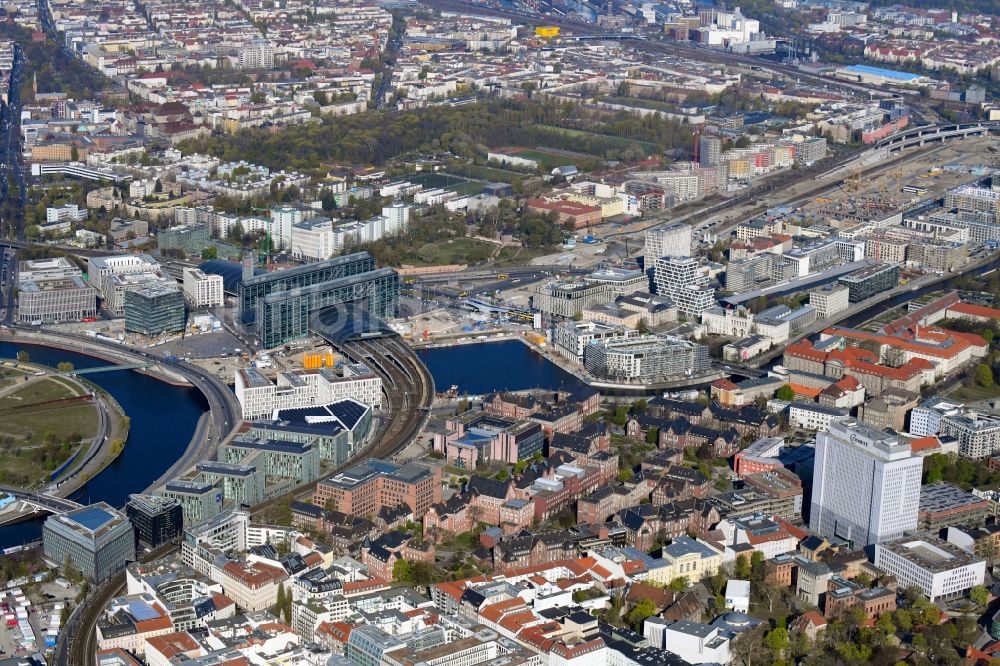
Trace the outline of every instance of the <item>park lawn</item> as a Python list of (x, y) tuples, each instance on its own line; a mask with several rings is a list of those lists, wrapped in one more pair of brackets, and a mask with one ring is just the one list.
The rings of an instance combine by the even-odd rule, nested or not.
[(962, 385), (953, 390), (950, 394), (952, 397), (960, 399), (966, 402), (971, 402), (993, 398), (1000, 396), (1000, 384), (995, 384), (988, 388), (977, 385), (973, 387), (969, 387)]
[(555, 154), (541, 150), (523, 149), (516, 152), (517, 157), (535, 160), (540, 164), (543, 171), (550, 171), (555, 168), (570, 165), (577, 163), (579, 159), (565, 155)]
[(553, 252), (552, 248), (547, 248), (504, 247), (498, 255), (496, 260), (493, 265), (498, 268), (501, 267), (520, 266), (525, 265), (533, 259)]
[(461, 171), (467, 171), (470, 177), (487, 180), (493, 182), (503, 182), (512, 184), (529, 176), (530, 174), (488, 166), (472, 165), (456, 167)]
[[(29, 486), (38, 481), (48, 480), (52, 471), (59, 468), (80, 448), (90, 446), (98, 426), (98, 414), (96, 405), (72, 405), (14, 415), (10, 412), (0, 414), (0, 483), (8, 483), (21, 486)], [(47, 464), (40, 463), (46, 450), (49, 450)], [(51, 436), (52, 444), (46, 445), (46, 436)], [(73, 444), (72, 439), (79, 436), (80, 444)]]
[(628, 139), (621, 137), (575, 129), (558, 127), (550, 125), (542, 125), (540, 124), (535, 126), (551, 131), (558, 132), (567, 136), (582, 138), (590, 138), (605, 141), (611, 146), (621, 148), (625, 148), (633, 146), (639, 146), (648, 154), (656, 153), (660, 151), (660, 147), (653, 143), (649, 142)]
[(50, 433), (58, 439), (64, 439), (79, 434), (85, 441), (95, 436), (98, 422), (97, 409), (95, 405), (85, 404), (68, 406), (22, 414), (11, 412), (0, 414), (0, 435), (8, 435), (31, 444), (41, 443), (45, 434)]
[(426, 189), (433, 189), (440, 188), (455, 192), (457, 196), (473, 195), (482, 192), (485, 182), (445, 172), (432, 172), (412, 175), (405, 178), (411, 182), (422, 185)]
[(495, 247), (492, 243), (471, 238), (455, 238), (449, 240), (426, 244), (416, 249), (411, 256), (407, 257), (406, 263), (425, 266), (436, 265), (474, 263), (468, 259), (473, 252), (473, 259), (481, 260), (490, 257)]
[(47, 376), (35, 381), (28, 381), (24, 387), (9, 394), (0, 399), (0, 410), (23, 406), (46, 401), (55, 400), (77, 396), (81, 393), (69, 384), (57, 377)]
[(476, 195), (482, 192), (485, 185), (483, 182), (476, 180), (470, 180), (462, 183), (444, 188), (455, 192), (457, 196), (461, 197), (466, 196)]

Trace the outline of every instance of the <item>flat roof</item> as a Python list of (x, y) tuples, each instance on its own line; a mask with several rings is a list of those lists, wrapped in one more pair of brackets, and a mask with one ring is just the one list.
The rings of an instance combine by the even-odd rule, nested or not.
[(902, 82), (908, 82), (921, 79), (922, 75), (903, 72), (867, 65), (854, 64), (843, 68), (847, 71), (878, 76), (880, 76)]

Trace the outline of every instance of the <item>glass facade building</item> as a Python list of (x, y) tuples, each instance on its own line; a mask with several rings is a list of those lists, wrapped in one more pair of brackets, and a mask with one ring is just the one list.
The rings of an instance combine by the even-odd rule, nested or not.
[(333, 305), (361, 304), (375, 317), (395, 317), (398, 311), (399, 281), (397, 272), (387, 268), (375, 269), (375, 259), (367, 252), (358, 252), (275, 272), (243, 277), (236, 289), (241, 321), (245, 324), (254, 327), (258, 338), (264, 347), (272, 348), (308, 334), (310, 315), (313, 311)]
[(127, 291), (124, 296), (125, 330), (150, 336), (168, 332), (175, 332), (183, 330), (185, 322), (185, 304), (183, 294), (175, 285), (154, 284)]
[(103, 582), (125, 568), (128, 562), (135, 560), (135, 543), (132, 526), (126, 516), (109, 505), (102, 502), (71, 511), (67, 514), (50, 516), (45, 522), (43, 528), (43, 553), (45, 558), (54, 565), (60, 567), (68, 562), (86, 578), (94, 582)]
[(180, 503), (174, 499), (152, 495), (136, 495), (131, 495), (125, 507), (125, 512), (134, 529), (136, 546), (140, 545), (154, 548), (180, 537), (183, 531), (183, 513)]

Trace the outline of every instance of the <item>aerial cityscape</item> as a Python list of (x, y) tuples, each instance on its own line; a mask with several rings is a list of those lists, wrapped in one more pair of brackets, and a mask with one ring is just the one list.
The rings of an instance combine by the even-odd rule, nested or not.
[(995, 0), (201, 0), (8, 0), (0, 15), (0, 666), (995, 666), (1000, 663), (1000, 4)]

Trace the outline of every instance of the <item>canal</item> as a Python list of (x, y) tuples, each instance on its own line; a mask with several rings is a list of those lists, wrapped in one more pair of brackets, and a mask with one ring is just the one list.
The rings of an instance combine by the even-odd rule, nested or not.
[(866, 308), (841, 321), (837, 325), (843, 327), (855, 327), (865, 322), (881, 312), (892, 309), (929, 293), (946, 291), (954, 289), (959, 280), (968, 276), (982, 276), (1000, 268), (1000, 256), (975, 270), (969, 270), (940, 282), (910, 291), (904, 292)]
[(453, 385), (458, 387), (459, 394), (482, 395), (505, 390), (511, 391), (539, 388), (553, 390), (563, 388), (569, 389), (583, 384), (582, 380), (564, 370), (517, 339), (422, 349), (417, 351), (418, 358), (428, 367), (438, 391), (446, 391)]
[[(158, 479), (183, 453), (190, 441), (199, 418), (208, 408), (202, 393), (195, 388), (174, 386), (133, 370), (86, 375), (86, 378), (103, 388), (118, 401), (130, 419), (130, 433), (126, 447), (119, 457), (71, 497), (83, 503), (103, 501), (120, 508), (126, 503), (129, 494), (141, 492)], [(0, 358), (14, 358), (21, 349), (28, 353), (32, 362), (53, 366), (68, 360), (77, 369), (107, 365), (108, 361), (73, 352), (40, 346), (3, 342), (0, 346)], [(0, 527), (0, 548), (21, 544), (40, 537), (43, 517)]]

